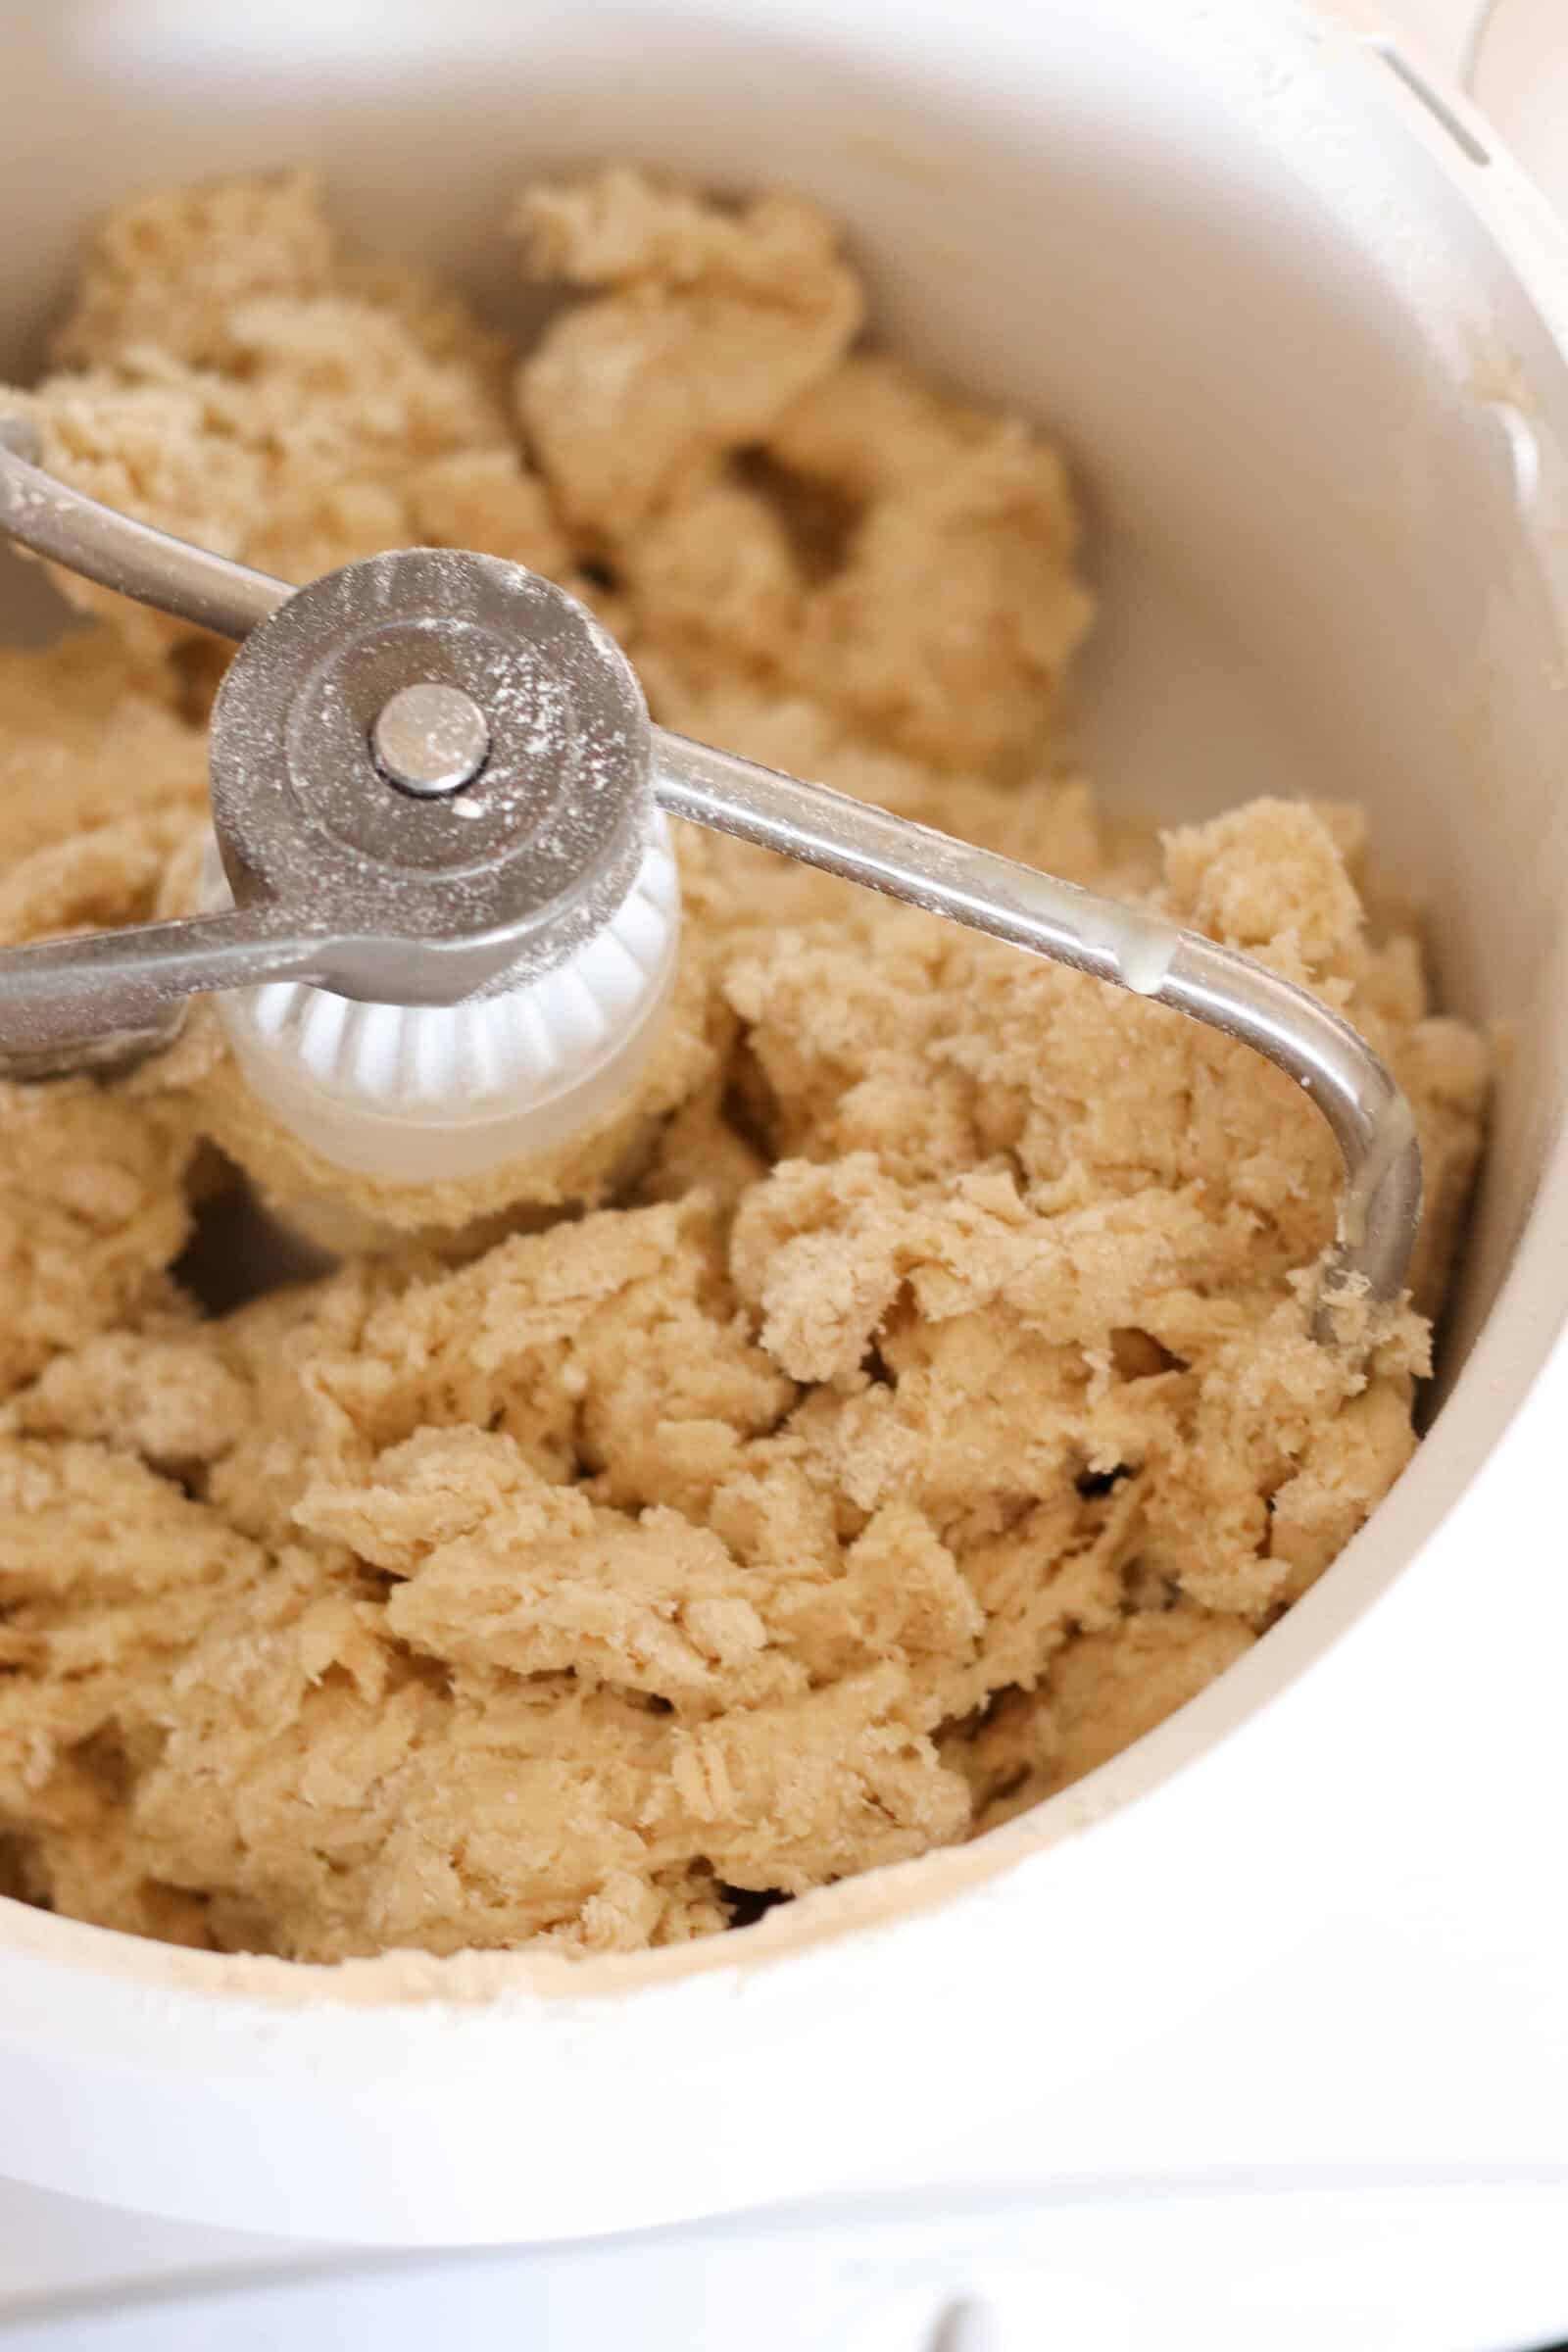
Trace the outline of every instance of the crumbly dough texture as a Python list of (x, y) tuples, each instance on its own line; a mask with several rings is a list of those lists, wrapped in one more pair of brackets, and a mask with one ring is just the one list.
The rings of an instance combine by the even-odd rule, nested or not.
[[(391, 544), (466, 544), (535, 564), (595, 603), (629, 649), (662, 720), (1152, 905), (1256, 954), (1346, 1010), (1388, 1057), (1415, 1103), (1429, 1179), (1416, 1292), (1359, 1369), (1308, 1337), (1314, 1268), (1331, 1238), (1339, 1169), (1327, 1131), (1298, 1091), (1250, 1054), (1154, 1006), (707, 835), (682, 841), (688, 919), (682, 987), (640, 1098), (570, 1155), (470, 1187), (372, 1194), (312, 1162), (250, 1102), (208, 1016), (130, 1081), (0, 1089), (0, 1883), (78, 1917), (189, 1943), (325, 1961), (399, 1946), (621, 1950), (707, 1935), (778, 1896), (971, 1836), (1110, 1756), (1234, 1660), (1329, 1563), (1411, 1454), (1411, 1404), (1480, 1138), (1487, 1057), (1469, 1029), (1429, 1012), (1417, 939), (1369, 919), (1356, 813), (1265, 802), (1140, 847), (1113, 838), (1063, 755), (1061, 693), (1090, 618), (1064, 465), (1024, 423), (975, 411), (860, 341), (861, 293), (828, 221), (793, 195), (725, 205), (622, 168), (525, 194), (514, 221), (527, 269), (576, 293), (521, 360), (437, 285), (347, 255), (303, 175), (147, 197), (103, 226), (32, 412), (52, 466), (115, 503), (295, 580)], [(96, 622), (44, 653), (0, 653), (0, 939), (20, 940), (142, 916), (188, 891), (217, 650), (171, 622), (66, 580)], [(205, 1317), (180, 1284), (180, 1253), (234, 1163), (285, 1206), (335, 1192), (377, 1242), (323, 1278)]]

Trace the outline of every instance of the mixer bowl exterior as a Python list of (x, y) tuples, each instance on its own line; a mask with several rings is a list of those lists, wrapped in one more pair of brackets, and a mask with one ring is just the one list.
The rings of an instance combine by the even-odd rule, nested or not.
[[(535, 0), (403, 0), (367, 20), (348, 1), (237, 13), (172, 0), (69, 1), (0, 22), (4, 86), (25, 97), (0, 164), (9, 269), (0, 296), (0, 368), (25, 368), (90, 211), (139, 181), (314, 159), (343, 192), (352, 228), (448, 261), (479, 249), (514, 178), (600, 154), (634, 154), (722, 181), (795, 180), (844, 215), (871, 270), (882, 321), (918, 359), (1060, 426), (1081, 458), (1106, 555), (1107, 636), (1089, 683), (1102, 772), (1185, 815), (1260, 789), (1326, 789), (1368, 800), (1386, 856), (1430, 896), (1443, 979), (1461, 1008), (1510, 1023), (1515, 1039), (1441, 1415), (1416, 1464), (1325, 1580), (1253, 1652), (1177, 1717), (1071, 1790), (974, 1844), (811, 1895), (738, 1936), (632, 1959), (407, 1955), (326, 1971), (161, 1948), (0, 1901), (0, 2173), (115, 2203), (254, 2230), (402, 2246), (570, 2237), (833, 2189), (941, 2159), (958, 2138), (1011, 2133), (1039, 2181), (1064, 2185), (1201, 2166), (1568, 2166), (1568, 1894), (1553, 1859), (1568, 1587), (1551, 1563), (1568, 1235), (1568, 956), (1556, 943), (1568, 850), (1554, 787), (1562, 731), (1559, 613), (1568, 591), (1568, 253), (1505, 157), (1391, 65), (1357, 11), (1315, 17), (1282, 0), (975, 1), (844, 11), (831, 0), (613, 0), (564, 13)], [(1206, 2099), (1186, 2106), (1164, 2058), (1184, 2038), (1208, 2051)]]

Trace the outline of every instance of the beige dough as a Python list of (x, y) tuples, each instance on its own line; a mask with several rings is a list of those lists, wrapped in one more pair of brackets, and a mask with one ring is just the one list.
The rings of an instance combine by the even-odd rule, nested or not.
[[(85, 1919), (193, 1943), (309, 1958), (544, 1942), (573, 1952), (678, 1942), (783, 1895), (974, 1834), (1110, 1756), (1239, 1655), (1330, 1562), (1411, 1454), (1410, 1407), (1478, 1148), (1488, 1067), (1473, 1033), (1429, 1011), (1416, 938), (1369, 916), (1355, 812), (1264, 802), (1140, 849), (1111, 836), (1063, 750), (1062, 694), (1090, 617), (1062, 461), (1023, 423), (974, 411), (859, 341), (861, 294), (828, 222), (787, 194), (725, 207), (621, 169), (525, 195), (514, 221), (528, 269), (577, 293), (520, 361), (438, 286), (343, 253), (309, 180), (296, 176), (145, 198), (103, 226), (32, 411), (53, 466), (115, 503), (295, 579), (389, 544), (470, 544), (538, 565), (595, 602), (633, 655), (661, 719), (1160, 907), (1252, 951), (1346, 1010), (1391, 1060), (1416, 1105), (1429, 1179), (1416, 1295), (1358, 1371), (1307, 1336), (1314, 1267), (1331, 1237), (1339, 1168), (1328, 1133), (1298, 1091), (1247, 1053), (1150, 1004), (705, 835), (682, 841), (689, 922), (677, 1002), (640, 1098), (569, 1155), (464, 1189), (371, 1193), (312, 1162), (250, 1103), (208, 1015), (135, 1079), (0, 1092), (0, 1884)], [(0, 939), (18, 940), (144, 915), (186, 888), (203, 797), (201, 721), (222, 656), (176, 626), (68, 581), (96, 622), (45, 654), (0, 654)], [(232, 1161), (282, 1204), (332, 1189), (391, 1246), (224, 1317), (203, 1319), (171, 1270)]]

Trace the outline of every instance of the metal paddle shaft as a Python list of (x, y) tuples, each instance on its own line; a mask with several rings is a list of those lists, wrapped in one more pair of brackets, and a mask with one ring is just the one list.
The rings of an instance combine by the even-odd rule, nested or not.
[(1410, 1105), (1369, 1045), (1330, 1007), (1250, 957), (1164, 920), (826, 789), (651, 726), (631, 668), (591, 612), (554, 585), (500, 560), (426, 550), (369, 559), (299, 590), (109, 510), (43, 471), (30, 425), (0, 416), (0, 527), (33, 553), (184, 620), (245, 642), (214, 708), (214, 826), (237, 906), (229, 912), (0, 953), (0, 1074), (28, 1077), (117, 1062), (167, 1043), (190, 995), (291, 976), (359, 1000), (443, 1005), (564, 960), (618, 905), (648, 840), (653, 807), (814, 866), (1169, 1007), (1249, 1046), (1298, 1082), (1330, 1124), (1347, 1166), (1336, 1249), (1326, 1270), (1317, 1330), (1329, 1340), (1337, 1298), (1395, 1300), (1405, 1282), (1421, 1207), (1421, 1160)]

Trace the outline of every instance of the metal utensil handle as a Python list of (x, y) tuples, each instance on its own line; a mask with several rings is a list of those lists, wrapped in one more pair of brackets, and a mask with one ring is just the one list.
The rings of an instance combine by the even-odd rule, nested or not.
[(656, 796), (666, 811), (797, 859), (1169, 1006), (1250, 1046), (1298, 1081), (1330, 1124), (1348, 1170), (1335, 1256), (1327, 1272), (1326, 1295), (1354, 1289), (1381, 1302), (1394, 1299), (1403, 1287), (1421, 1206), (1421, 1159), (1409, 1105), (1381, 1059), (1348, 1022), (1310, 994), (1251, 958), (1166, 921), (853, 799), (656, 728)]
[(99, 584), (218, 634), (239, 640), (285, 602), (292, 591), (285, 583), (138, 521), (87, 496), (41, 467), (37, 435), (24, 417), (0, 415), (0, 529), (35, 554)]
[[(1381, 1059), (1342, 1016), (1250, 957), (1132, 907), (829, 790), (655, 728), (655, 794), (667, 812), (792, 858), (1164, 1004), (1246, 1044), (1298, 1082), (1331, 1126), (1347, 1166), (1335, 1252), (1326, 1271), (1317, 1329), (1332, 1339), (1335, 1296), (1348, 1292), (1389, 1302), (1402, 1291), (1420, 1215), (1421, 1160), (1411, 1109)], [(0, 955), (8, 1029), (0, 1069), (48, 1054), (50, 1039), (80, 1043), (97, 993), (113, 983), (116, 1033), (166, 1024), (170, 1003), (190, 993), (286, 975), (330, 980), (331, 946), (279, 908), (97, 936)], [(186, 620), (240, 640), (294, 594), (287, 585), (124, 516), (62, 483), (37, 466), (37, 438), (24, 418), (0, 416), (0, 527), (38, 555)], [(453, 1001), (458, 966), (478, 949), (453, 947), (451, 983), (432, 982), (432, 1001)], [(376, 947), (395, 957), (396, 942), (355, 944), (360, 969)]]
[(266, 907), (133, 926), (16, 948), (0, 954), (0, 993), (4, 1016), (0, 1075), (49, 1075), (86, 1060), (99, 1067), (169, 1041), (189, 995), (281, 977), (314, 977), (321, 967), (323, 943), (281, 909)]
[(420, 941), (316, 928), (291, 906), (264, 903), (204, 915), (132, 925), (0, 951), (0, 1079), (49, 1076), (122, 1061), (171, 1042), (184, 1000), (196, 995), (290, 979), (359, 1002), (437, 1006), (456, 1004), (489, 985), (516, 956), (516, 934), (507, 929)]

